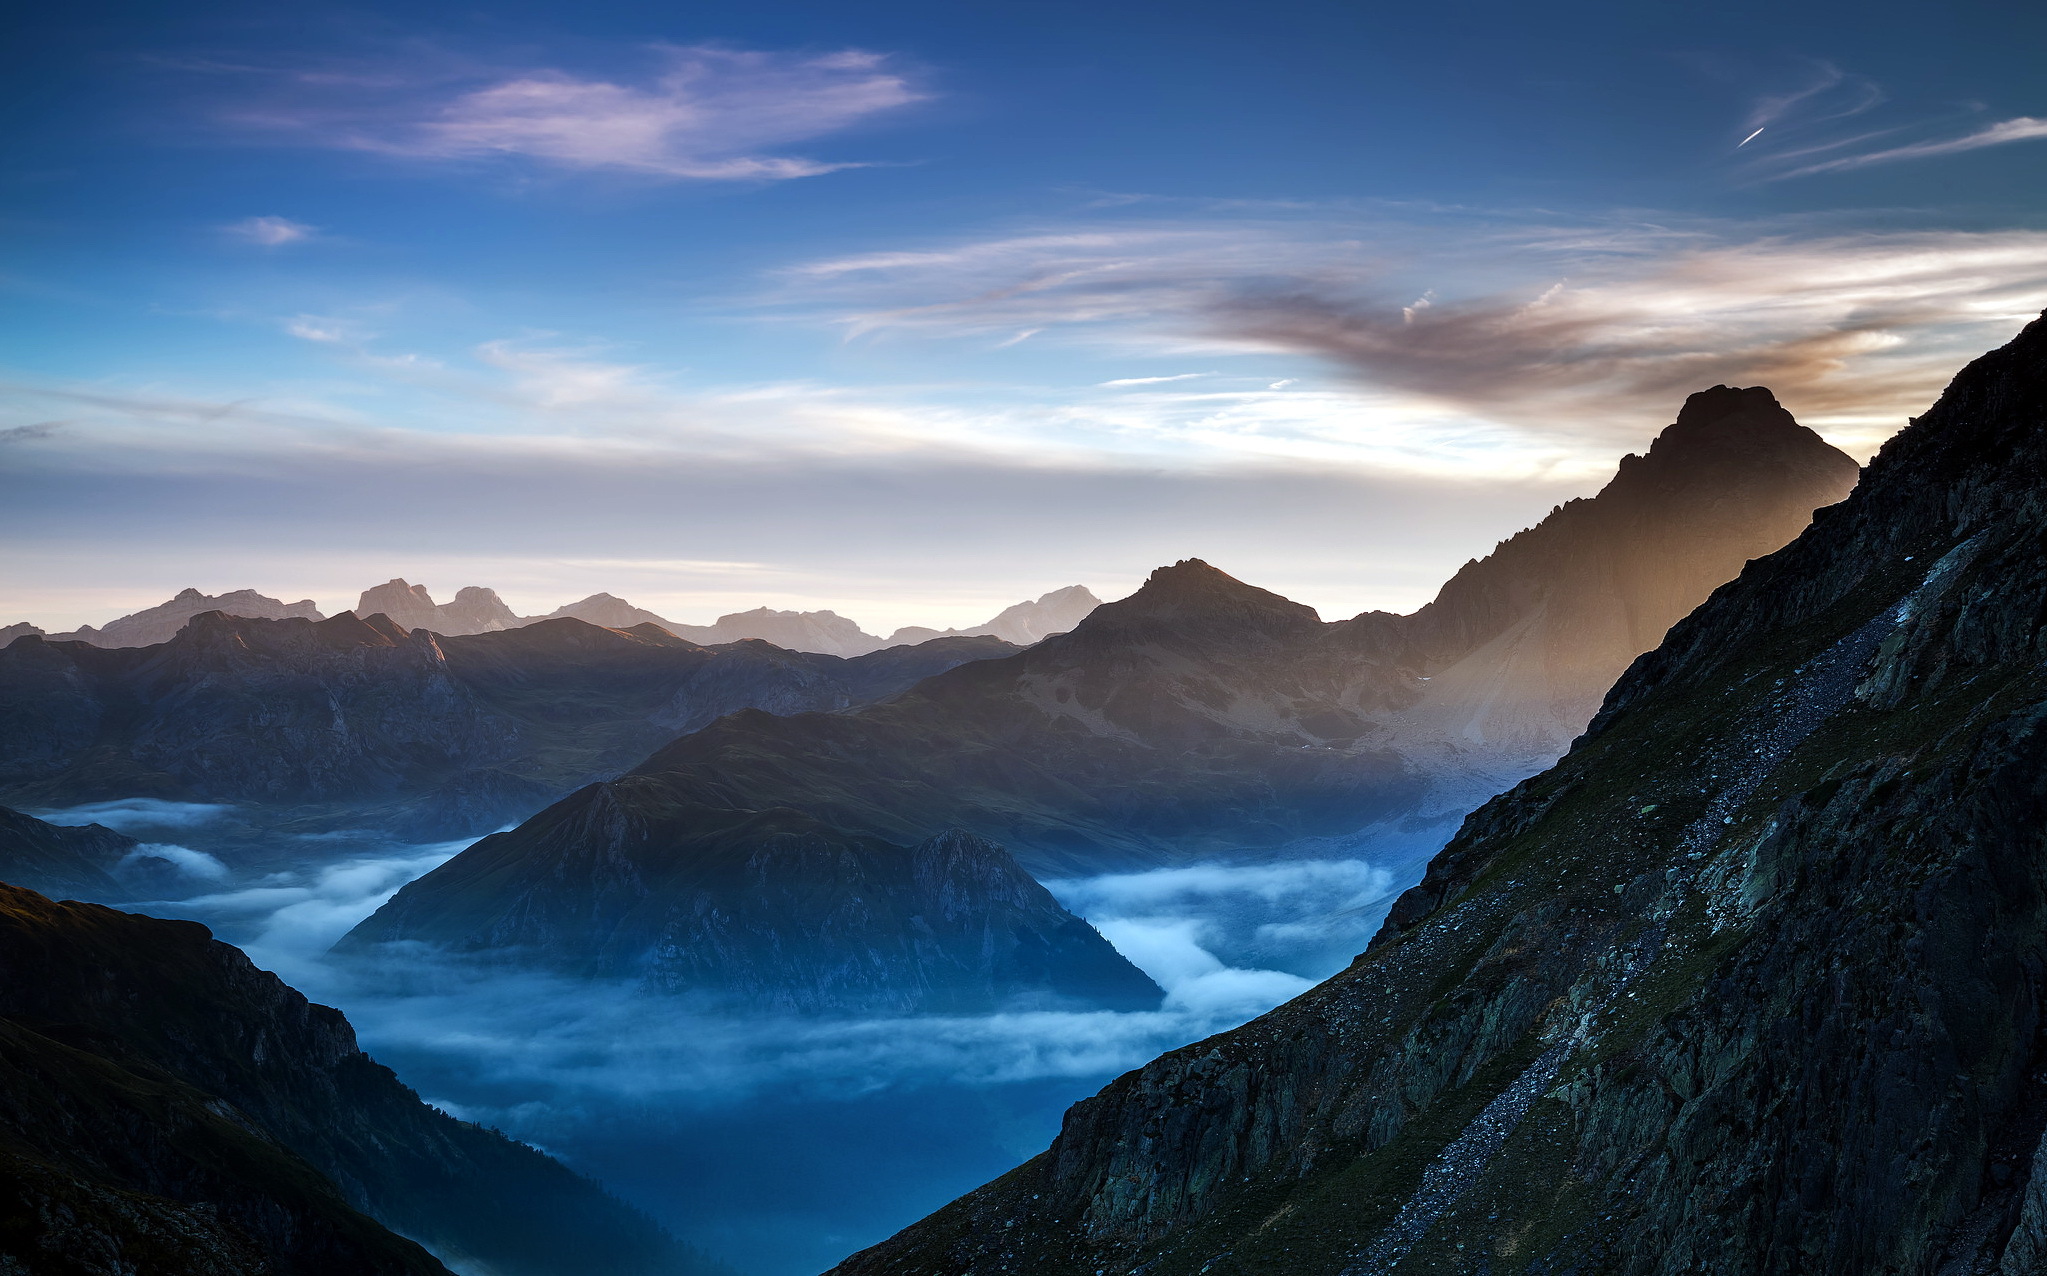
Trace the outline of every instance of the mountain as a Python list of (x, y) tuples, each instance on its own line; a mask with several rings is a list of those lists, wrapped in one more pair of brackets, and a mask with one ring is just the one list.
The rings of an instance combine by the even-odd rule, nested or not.
[(43, 636), (45, 631), (33, 624), (26, 622), (18, 622), (0, 628), (0, 647), (10, 643), (16, 638), (27, 635)]
[(424, 586), (410, 584), (400, 577), (362, 592), (354, 614), (366, 617), (382, 614), (403, 630), (426, 629), (438, 635), (466, 635), (518, 627), (531, 622), (516, 615), (492, 589), (474, 586), (461, 588), (449, 604), (436, 604)]
[(0, 885), (0, 1177), (8, 1206), (0, 1215), (0, 1270), (27, 1273), (173, 1273), (446, 1276), (424, 1244), (461, 1269), (505, 1276), (686, 1276), (707, 1266), (637, 1213), (543, 1154), (429, 1107), (361, 1051), (340, 1012), (313, 1004), (194, 923), (156, 920)]
[(1629, 670), (1564, 761), (1477, 811), (1350, 969), (1247, 1026), (1163, 1056), (1072, 1109), (1050, 1151), (838, 1268), (839, 1276), (1142, 1271), (1157, 1276), (1487, 1271), (1497, 1273), (2031, 1273), (2047, 1270), (2047, 1112), (2042, 959), (2047, 946), (2047, 542), (2047, 318), (1963, 371), (1931, 410), (1886, 445), (1849, 501), (1821, 512), (1794, 545), (1749, 567)]
[(889, 638), (891, 643), (920, 642), (944, 636), (993, 636), (1020, 646), (1029, 646), (1049, 636), (1070, 631), (1102, 602), (1084, 586), (1074, 585), (1050, 592), (1037, 599), (1012, 605), (984, 624), (965, 629), (939, 631), (921, 627), (901, 627)]
[(723, 615), (711, 626), (670, 625), (671, 631), (707, 645), (754, 639), (763, 640), (790, 650), (834, 655), (850, 658), (883, 649), (891, 644), (860, 629), (858, 624), (829, 610), (810, 612), (780, 611), (762, 607), (750, 611)]
[[(737, 713), (669, 743), (634, 770), (628, 790), (584, 790), (565, 802), (804, 812), (835, 829), (911, 846), (951, 826), (1000, 842), (1032, 873), (1081, 874), (1341, 839), (1373, 825), (1425, 857), (1476, 802), (1549, 763), (1585, 724), (1602, 688), (1661, 632), (1657, 626), (1794, 532), (1818, 506), (1843, 496), (1857, 472), (1853, 462), (1792, 421), (1764, 390), (1697, 394), (1645, 457), (1630, 457), (1599, 496), (1567, 505), (1454, 578), (1436, 601), (1409, 618), (1376, 613), (1327, 625), (1309, 608), (1241, 582), (1196, 559), (1158, 570), (1132, 597), (1098, 607), (1072, 630), (1011, 656), (960, 666), (889, 699), (836, 715)], [(522, 828), (494, 853), (520, 845), (541, 864), (569, 851)], [(454, 888), (453, 865), (415, 883), (414, 893)], [(475, 937), (444, 931), (438, 941), (468, 944)]]
[(0, 806), (0, 880), (54, 897), (81, 897), (100, 900), (117, 898), (122, 891), (113, 874), (140, 844), (134, 839), (95, 823), (75, 828), (54, 825)]
[[(70, 633), (49, 635), (51, 641), (79, 641), (110, 648), (145, 647), (169, 641), (194, 615), (217, 610), (235, 616), (265, 619), (300, 617), (316, 621), (323, 618), (311, 599), (288, 604), (252, 590), (239, 590), (212, 597), (188, 587), (165, 603), (111, 621), (101, 630), (88, 625)], [(0, 642), (8, 642), (26, 632), (42, 633), (33, 626), (11, 626), (0, 634)]]
[(756, 1009), (882, 1013), (974, 1013), (1009, 1008), (1157, 1009), (1164, 993), (1085, 922), (1069, 913), (994, 843), (954, 829), (910, 847), (844, 834), (796, 812), (649, 808), (625, 799), (630, 783), (604, 787), (594, 803), (555, 807), (528, 835), (550, 840), (564, 855), (545, 867), (504, 834), (484, 839), (441, 890), (399, 895), (343, 941), (340, 951), (363, 952), (382, 942), (458, 933), (476, 937), (467, 950), (526, 948), (583, 953), (577, 974), (635, 977), (657, 988), (741, 1002)]
[(574, 618), (606, 628), (627, 629), (644, 624), (654, 624), (682, 636), (678, 631), (686, 627), (680, 627), (649, 611), (637, 607), (608, 593), (599, 593), (557, 609), (544, 619)]
[(52, 806), (139, 796), (248, 805), (340, 822), (370, 818), (423, 841), (486, 832), (599, 775), (615, 774), (674, 735), (739, 709), (832, 710), (891, 693), (960, 662), (1014, 650), (992, 639), (955, 639), (848, 660), (780, 651), (760, 642), (705, 649), (650, 625), (619, 632), (564, 619), (490, 633), (444, 637), (347, 612), (326, 621), (245, 619), (207, 612), (157, 647), (112, 650), (27, 636), (0, 650), (0, 795), (17, 805)]

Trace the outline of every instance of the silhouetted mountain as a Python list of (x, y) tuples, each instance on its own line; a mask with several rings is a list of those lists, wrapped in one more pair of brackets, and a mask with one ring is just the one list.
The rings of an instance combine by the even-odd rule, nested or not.
[(1747, 568), (1628, 671), (1567, 759), (1475, 813), (1350, 969), (1247, 1026), (1169, 1054), (1072, 1109), (1050, 1151), (838, 1269), (842, 1276), (954, 1276), (1003, 1270), (1049, 1276), (1138, 1271), (1160, 1276), (1485, 1271), (1857, 1276), (1878, 1272), (2025, 1274), (2047, 1270), (2047, 1102), (2043, 1102), (2042, 952), (2047, 952), (2047, 542), (2047, 318), (1963, 371), (1930, 412), (1887, 444), (1850, 500), (1821, 514), (1794, 545)]
[(643, 1217), (537, 1151), (432, 1109), (362, 1052), (341, 1013), (311, 1003), (194, 923), (153, 920), (0, 885), (0, 1192), (0, 1270), (27, 1273), (176, 1273), (446, 1276), (418, 1240), (461, 1268), (515, 1276), (683, 1276), (706, 1266)]
[[(1073, 631), (1013, 656), (957, 667), (889, 700), (838, 715), (738, 713), (674, 741), (641, 764), (627, 801), (739, 810), (798, 809), (837, 829), (910, 845), (954, 825), (1000, 842), (1033, 872), (1081, 873), (1350, 835), (1367, 826), (1455, 818), (1485, 796), (1547, 764), (1585, 723), (1600, 691), (1654, 636), (1657, 625), (1770, 548), (1853, 482), (1855, 464), (1785, 415), (1764, 390), (1704, 392), (1644, 458), (1631, 458), (1599, 497), (1570, 504), (1457, 576), (1437, 601), (1410, 618), (1375, 613), (1327, 625), (1309, 608), (1240, 582), (1196, 559), (1161, 569), (1133, 596), (1095, 609)], [(445, 868), (413, 889), (427, 892), (452, 879)], [(1447, 830), (1411, 835), (1424, 854)], [(612, 801), (593, 789), (567, 802)]]
[(114, 899), (122, 892), (113, 874), (138, 844), (137, 840), (97, 824), (63, 828), (7, 808), (0, 808), (0, 880), (57, 898)]
[(373, 816), (423, 840), (485, 832), (598, 775), (616, 774), (668, 738), (739, 709), (830, 710), (894, 692), (930, 673), (1010, 647), (990, 640), (955, 640), (848, 660), (781, 651), (757, 642), (706, 650), (651, 625), (620, 632), (562, 619), (494, 633), (444, 637), (347, 612), (324, 622), (247, 620), (213, 613), (197, 617), (171, 641), (151, 648), (111, 650), (26, 636), (0, 651), (0, 792), (16, 804), (55, 806), (137, 796), (323, 810), (333, 819)]
[(911, 847), (843, 834), (792, 810), (731, 811), (628, 804), (633, 781), (598, 789), (592, 802), (559, 806), (521, 832), (561, 852), (544, 860), (503, 834), (484, 840), (440, 889), (400, 895), (342, 942), (344, 951), (362, 951), (379, 942), (463, 933), (468, 951), (519, 947), (579, 954), (578, 973), (636, 977), (662, 990), (693, 992), (781, 1011), (982, 1012), (1005, 1008), (1155, 1009), (1163, 992), (1086, 923), (1066, 911), (996, 844), (953, 830)]
[(0, 628), (0, 646), (10, 643), (16, 638), (27, 635), (33, 635), (42, 636), (45, 631), (32, 623), (24, 622), (18, 622)]
[(1101, 603), (1085, 586), (1074, 585), (1050, 592), (1035, 600), (1012, 605), (984, 624), (963, 629), (941, 631), (920, 627), (907, 627), (896, 630), (889, 640), (894, 643), (921, 642), (948, 636), (993, 636), (1020, 646), (1028, 646), (1054, 634), (1068, 632)]
[[(81, 641), (108, 648), (144, 647), (168, 641), (195, 615), (217, 610), (233, 616), (266, 619), (300, 617), (316, 621), (323, 618), (311, 599), (287, 604), (251, 590), (240, 590), (212, 597), (188, 587), (166, 603), (113, 620), (100, 630), (88, 625), (69, 633), (48, 635), (51, 641)], [(10, 626), (7, 631), (0, 631), (0, 642), (10, 641), (23, 632), (42, 633), (33, 626)]]

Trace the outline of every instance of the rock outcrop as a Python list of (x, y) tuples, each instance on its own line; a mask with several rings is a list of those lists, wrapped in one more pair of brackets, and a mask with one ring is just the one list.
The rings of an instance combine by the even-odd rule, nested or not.
[(447, 1276), (428, 1248), (456, 1267), (515, 1276), (684, 1276), (707, 1266), (644, 1218), (534, 1149), (432, 1109), (361, 1051), (340, 1012), (313, 1004), (193, 923), (155, 920), (0, 885), (0, 1198), (0, 1269), (15, 1272), (164, 1273)]
[(1933, 409), (1886, 445), (1849, 501), (1826, 510), (1792, 546), (1751, 565), (1632, 667), (1563, 762), (1477, 811), (1350, 969), (1247, 1026), (1167, 1055), (1072, 1109), (1049, 1152), (837, 1269), (841, 1276), (961, 1276), (965, 1273), (1368, 1276), (1439, 1272), (1864, 1276), (1868, 1273), (2022, 1273), (2042, 1270), (2047, 1171), (2047, 603), (2047, 318), (1961, 373)]
[(1069, 913), (994, 843), (953, 830), (911, 847), (841, 833), (796, 812), (654, 808), (631, 801), (632, 781), (598, 787), (589, 802), (555, 807), (526, 833), (552, 842), (561, 855), (544, 861), (502, 834), (483, 840), (436, 890), (404, 891), (344, 940), (341, 951), (364, 952), (380, 942), (467, 935), (462, 951), (574, 954), (575, 973), (637, 979), (656, 989), (736, 1002), (756, 1010), (851, 1013), (983, 1013), (1000, 1009), (1156, 1009), (1164, 993), (1085, 922)]

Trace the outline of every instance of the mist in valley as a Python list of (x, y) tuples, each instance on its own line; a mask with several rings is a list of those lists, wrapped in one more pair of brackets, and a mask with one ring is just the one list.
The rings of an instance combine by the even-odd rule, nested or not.
[(817, 1273), (1044, 1149), (1067, 1106), (1156, 1055), (1249, 1020), (1340, 969), (1365, 944), (1405, 879), (1364, 855), (1194, 866), (1054, 880), (1046, 885), (1167, 991), (1161, 1008), (1147, 1012), (1025, 1010), (972, 1016), (805, 1017), (762, 1013), (611, 983), (475, 962), (398, 943), (370, 958), (330, 956), (329, 947), (406, 883), (442, 864), (474, 840), (411, 845), (365, 830), (251, 839), (231, 807), (137, 799), (39, 813), (57, 824), (101, 823), (142, 840), (147, 872), (119, 878), (154, 892), (107, 903), (154, 915), (200, 921), (313, 999), (346, 1011), (364, 1048), (439, 1108), (529, 1142), (595, 1178), (684, 1238), (754, 1276)]

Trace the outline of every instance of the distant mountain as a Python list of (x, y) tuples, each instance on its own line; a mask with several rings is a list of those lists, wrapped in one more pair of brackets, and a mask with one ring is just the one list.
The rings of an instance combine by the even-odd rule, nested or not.
[(841, 1276), (1337, 1273), (1709, 1273), (1742, 1276), (2047, 1272), (2047, 1115), (2041, 970), (2047, 949), (2047, 540), (2047, 317), (1960, 373), (1935, 406), (1887, 443), (1854, 493), (1783, 550), (1751, 564), (1627, 671), (1563, 762), (1476, 811), (1349, 969), (1247, 1026), (1170, 1053), (1075, 1106), (1045, 1154), (836, 1269)]
[(0, 628), (0, 648), (11, 642), (16, 638), (27, 635), (43, 636), (45, 631), (29, 622), (18, 622)]
[[(300, 617), (316, 621), (323, 617), (311, 599), (288, 604), (251, 590), (240, 590), (211, 597), (189, 587), (163, 604), (116, 619), (99, 630), (87, 625), (74, 632), (48, 635), (52, 641), (79, 641), (110, 648), (144, 647), (168, 641), (194, 616), (212, 610), (236, 616), (264, 619)], [(7, 642), (25, 632), (42, 633), (37, 627), (16, 625), (0, 632), (0, 642)]]
[(307, 1000), (194, 923), (155, 920), (0, 885), (0, 1201), (0, 1270), (25, 1273), (278, 1273), (448, 1276), (423, 1244), (460, 1269), (512, 1276), (684, 1276), (712, 1268), (642, 1216), (534, 1149), (431, 1108), (360, 1050), (343, 1015)]
[(313, 820), (375, 819), (422, 841), (485, 832), (596, 776), (614, 774), (674, 735), (739, 709), (834, 710), (900, 690), (932, 672), (1014, 649), (993, 639), (954, 639), (850, 660), (782, 651), (758, 642), (706, 649), (651, 626), (616, 632), (565, 618), (498, 632), (439, 638), (381, 617), (264, 621), (208, 613), (158, 647), (114, 650), (24, 636), (0, 652), (0, 800), (43, 807), (136, 796), (246, 804)]
[(984, 624), (965, 629), (941, 631), (920, 627), (899, 628), (888, 640), (893, 643), (920, 642), (939, 637), (985, 635), (997, 637), (1020, 646), (1029, 646), (1049, 636), (1070, 631), (1100, 604), (1100, 600), (1084, 586), (1074, 585), (1050, 592), (1035, 600), (1012, 605)]
[(627, 629), (644, 624), (658, 625), (681, 637), (695, 638), (679, 632), (680, 627), (651, 612), (633, 605), (608, 593), (599, 593), (557, 609), (544, 619), (572, 618), (608, 628)]
[(408, 897), (405, 891), (342, 942), (341, 951), (365, 951), (380, 942), (457, 933), (486, 938), (463, 945), (469, 951), (518, 947), (583, 954), (577, 973), (636, 977), (659, 989), (731, 999), (761, 1010), (966, 1013), (1025, 1008), (1156, 1009), (1164, 993), (1086, 923), (1065, 910), (996, 844), (953, 830), (911, 847), (843, 834), (796, 812), (650, 808), (620, 800), (628, 783), (604, 788), (593, 803), (554, 808), (561, 818), (534, 831), (573, 858), (548, 865), (499, 835), (480, 842), (453, 882)]
[(474, 586), (463, 587), (449, 604), (436, 604), (425, 588), (397, 578), (363, 592), (354, 613), (359, 616), (385, 615), (404, 630), (423, 628), (440, 635), (466, 635), (518, 627), (531, 622), (514, 614), (492, 589)]
[[(1368, 827), (1412, 856), (1401, 869), (1412, 873), (1470, 807), (1550, 762), (1591, 715), (1600, 692), (1687, 597), (1696, 602), (1852, 486), (1857, 466), (1777, 408), (1766, 392), (1718, 389), (1694, 397), (1645, 458), (1630, 458), (1600, 496), (1564, 507), (1452, 581), (1437, 601), (1409, 618), (1376, 613), (1325, 625), (1312, 609), (1236, 580), (1197, 559), (1160, 569), (1131, 597), (1096, 608), (1071, 631), (1011, 656), (959, 666), (886, 700), (837, 714), (736, 713), (667, 744), (624, 779), (588, 787), (416, 881), (357, 932), (475, 949), (528, 940), (544, 958), (575, 967), (595, 959), (609, 941), (605, 927), (554, 926), (541, 937), (502, 921), (540, 907), (562, 917), (596, 906), (587, 865), (610, 860), (618, 827), (661, 829), (675, 858), (694, 857), (691, 829), (769, 809), (801, 812), (835, 835), (912, 846), (951, 827), (1003, 844), (1032, 873), (1078, 875), (1287, 848), (1322, 854)], [(646, 908), (681, 906), (649, 883)]]
[(57, 826), (8, 808), (0, 808), (0, 882), (20, 886), (55, 898), (116, 899), (122, 891), (114, 875), (126, 857), (140, 845), (137, 840), (97, 824), (74, 827)]

